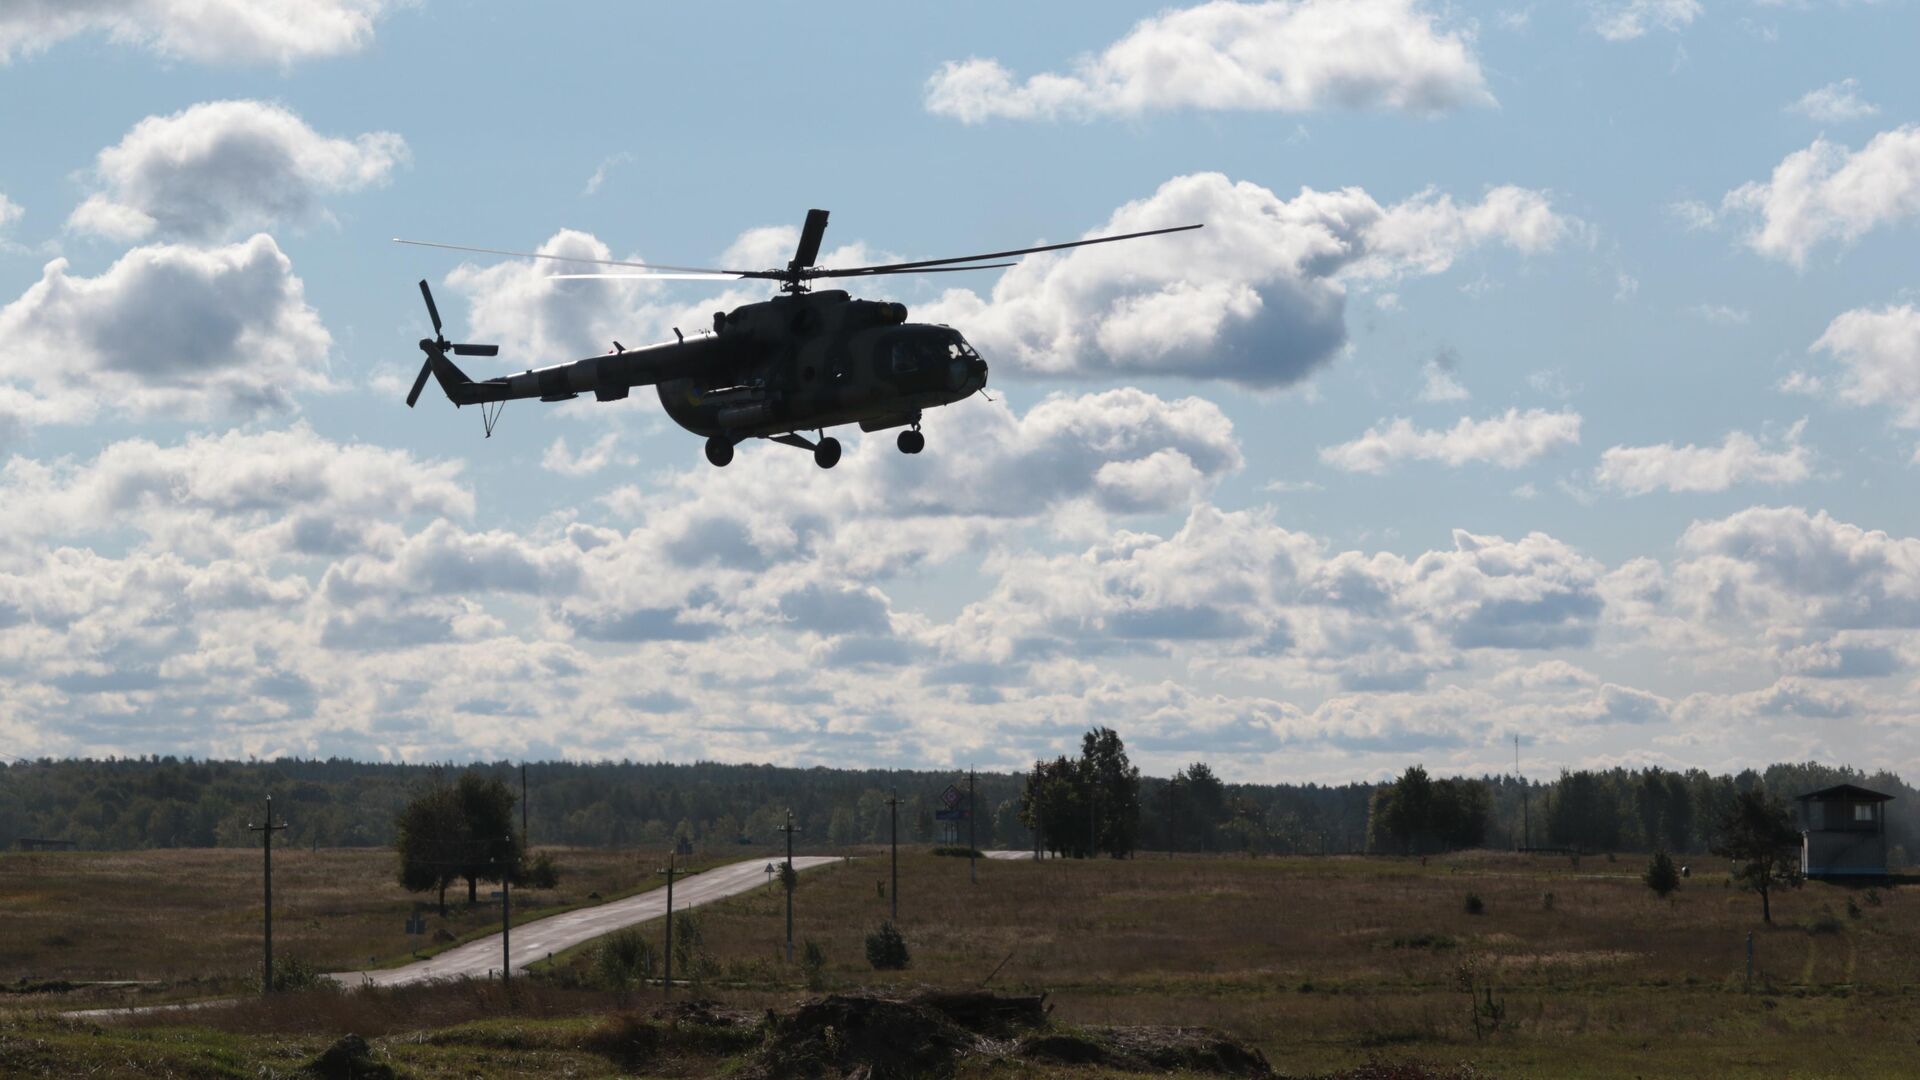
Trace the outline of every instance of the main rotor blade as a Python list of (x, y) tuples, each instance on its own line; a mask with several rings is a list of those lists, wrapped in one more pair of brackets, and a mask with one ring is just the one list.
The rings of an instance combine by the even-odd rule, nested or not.
[(704, 268), (558, 255), (534, 252), (522, 252), (395, 238), (393, 242), (409, 245), (496, 255), (566, 261), (592, 264), (742, 277), (782, 278), (784, 274), (778, 271), (756, 271)]
[(416, 379), (406, 399), (406, 403), (409, 408), (414, 407), (428, 377), (431, 370), (431, 358), (424, 362)]
[(419, 283), (419, 287), (425, 301), (436, 336), (440, 335), (442, 331), (442, 322), (433, 298), (426, 280), (422, 279)]
[(1120, 241), (1150, 236), (1201, 229), (1202, 223), (1055, 244), (1007, 250), (962, 257), (955, 257), (806, 273), (806, 277), (837, 277), (876, 273), (895, 273), (956, 263), (967, 263)]
[(1013, 267), (1019, 264), (1015, 262), (1002, 262), (954, 266), (921, 267), (905, 269), (897, 269), (884, 267), (858, 268), (846, 270), (827, 270), (806, 276), (822, 278), (838, 278), (876, 276), (895, 274), (907, 275), (925, 273), (962, 272), (966, 271)]
[(499, 346), (495, 344), (453, 344), (450, 348), (453, 353), (464, 356), (496, 356), (499, 351)]
[(809, 209), (795, 254), (788, 268), (794, 270), (811, 267), (817, 259), (824, 232), (827, 226), (829, 212), (821, 209)]
[(642, 280), (696, 280), (729, 281), (740, 280), (740, 275), (724, 273), (568, 273), (546, 275), (549, 280), (635, 279)]

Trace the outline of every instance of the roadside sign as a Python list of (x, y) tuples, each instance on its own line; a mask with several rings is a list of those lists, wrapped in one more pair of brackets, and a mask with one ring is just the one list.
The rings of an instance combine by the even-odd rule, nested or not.
[(941, 802), (950, 810), (956, 808), (965, 798), (964, 794), (953, 785), (949, 784), (940, 796)]
[(934, 819), (941, 821), (958, 821), (967, 820), (969, 816), (969, 811), (963, 808), (938, 810), (934, 812)]

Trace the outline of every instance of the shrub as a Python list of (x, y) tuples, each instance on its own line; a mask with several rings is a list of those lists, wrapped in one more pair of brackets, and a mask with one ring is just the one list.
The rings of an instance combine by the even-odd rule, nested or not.
[(880, 928), (866, 937), (865, 944), (867, 959), (874, 970), (901, 970), (910, 966), (910, 954), (904, 939), (890, 921), (882, 924)]
[(559, 883), (559, 868), (550, 854), (543, 851), (533, 859), (527, 871), (527, 884), (534, 888), (550, 890), (556, 888)]
[(1469, 891), (1466, 895), (1464, 906), (1465, 912), (1470, 915), (1480, 915), (1484, 913), (1485, 907), (1483, 900), (1475, 892)]
[(1542, 910), (1549, 912), (1554, 911), (1556, 902), (1555, 895), (1552, 891), (1547, 891), (1542, 894)]
[(1858, 919), (1862, 917), (1863, 911), (1855, 900), (1850, 895), (1846, 901), (1846, 911), (1849, 917), (1853, 919)]
[(937, 856), (966, 858), (973, 857), (980, 857), (980, 853), (977, 849), (964, 845), (939, 845), (931, 849), (931, 854)]
[(312, 965), (297, 957), (280, 957), (273, 962), (272, 984), (274, 989), (282, 991), (295, 991), (312, 989), (323, 984), (319, 971)]
[(1865, 898), (1868, 905), (1878, 907), (1882, 902), (1880, 893), (1877, 887), (1869, 887), (1865, 892)]
[(624, 990), (638, 982), (643, 982), (653, 977), (657, 963), (656, 953), (651, 943), (636, 928), (626, 928), (610, 934), (603, 940), (596, 953), (595, 968), (601, 982), (614, 990)]
[(1680, 876), (1669, 855), (1663, 850), (1656, 850), (1651, 857), (1647, 869), (1642, 876), (1643, 883), (1660, 897), (1664, 899), (1677, 890), (1680, 885)]
[(806, 988), (810, 991), (819, 991), (825, 988), (825, 968), (827, 960), (824, 949), (816, 942), (810, 939), (803, 942), (801, 957), (801, 965), (805, 978)]

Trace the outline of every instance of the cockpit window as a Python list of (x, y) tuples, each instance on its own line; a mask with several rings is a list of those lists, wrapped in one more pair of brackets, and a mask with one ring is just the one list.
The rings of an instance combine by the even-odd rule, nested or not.
[(910, 339), (896, 342), (893, 347), (892, 360), (892, 371), (896, 374), (912, 373), (920, 369), (920, 348), (918, 343)]

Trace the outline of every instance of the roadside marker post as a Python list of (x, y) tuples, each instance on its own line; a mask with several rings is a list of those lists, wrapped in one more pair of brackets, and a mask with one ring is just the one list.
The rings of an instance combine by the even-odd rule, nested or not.
[(266, 798), (266, 816), (264, 825), (248, 825), (249, 830), (263, 833), (264, 875), (264, 961), (262, 991), (263, 995), (273, 993), (272, 899), (271, 876), (271, 839), (274, 832), (289, 829), (289, 823), (274, 824), (271, 795)]

